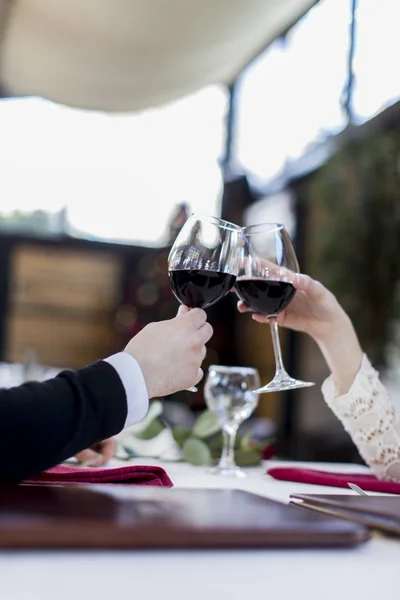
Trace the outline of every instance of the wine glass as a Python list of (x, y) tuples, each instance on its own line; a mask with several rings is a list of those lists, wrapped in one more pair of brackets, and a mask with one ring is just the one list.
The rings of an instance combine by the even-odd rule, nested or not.
[[(171, 249), (168, 260), (168, 271), (171, 288), (179, 302), (191, 308), (198, 307), (204, 309), (212, 305), (222, 298), (233, 288), (239, 268), (241, 237), (241, 227), (215, 217), (206, 215), (192, 214), (184, 224)], [(194, 386), (188, 391), (198, 391)]]
[(294, 379), (286, 372), (283, 363), (276, 316), (285, 309), (293, 298), (296, 291), (292, 282), (299, 269), (297, 258), (289, 236), (284, 226), (277, 223), (264, 223), (243, 228), (243, 243), (241, 249), (241, 261), (239, 273), (235, 285), (235, 290), (239, 298), (246, 303), (251, 310), (268, 317), (271, 330), (276, 368), (275, 376), (271, 382), (257, 390), (258, 393), (273, 392), (311, 386), (315, 383)]
[(260, 386), (259, 372), (254, 368), (244, 367), (210, 365), (204, 388), (204, 394), (207, 406), (210, 411), (216, 414), (221, 424), (223, 436), (223, 449), (219, 464), (210, 471), (215, 474), (240, 477), (245, 476), (245, 472), (235, 464), (234, 455), (235, 442), (237, 431), (241, 423), (251, 415), (257, 406), (259, 396), (254, 390)]

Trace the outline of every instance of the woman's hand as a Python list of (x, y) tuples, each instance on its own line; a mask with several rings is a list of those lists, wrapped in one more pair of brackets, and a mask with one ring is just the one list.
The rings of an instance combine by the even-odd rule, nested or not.
[[(296, 275), (292, 282), (297, 292), (286, 309), (277, 316), (277, 322), (281, 326), (309, 334), (318, 344), (333, 375), (340, 394), (346, 393), (350, 388), (360, 367), (362, 359), (362, 351), (358, 339), (351, 321), (333, 294), (319, 282), (306, 275)], [(260, 323), (267, 323), (268, 317), (258, 314), (253, 314), (251, 318)], [(237, 304), (239, 312), (250, 312), (249, 307), (241, 301)]]
[[(343, 318), (345, 314), (336, 297), (319, 282), (306, 275), (295, 275), (292, 283), (296, 289), (296, 293), (286, 310), (278, 315), (277, 320), (279, 325), (285, 327), (298, 331), (307, 333), (318, 342), (322, 342), (325, 338), (329, 336), (337, 321)], [(251, 316), (256, 322), (263, 323), (268, 322), (268, 317), (255, 313)], [(240, 300), (238, 306), (239, 312), (250, 312), (249, 307)]]
[(74, 457), (84, 466), (97, 467), (101, 466), (107, 462), (116, 454), (117, 448), (117, 443), (115, 438), (108, 438), (89, 448), (82, 451)]

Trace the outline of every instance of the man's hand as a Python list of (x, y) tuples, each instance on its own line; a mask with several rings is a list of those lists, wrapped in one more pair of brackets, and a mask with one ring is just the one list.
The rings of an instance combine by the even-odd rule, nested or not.
[(191, 309), (181, 306), (176, 317), (170, 320), (149, 324), (132, 339), (125, 348), (138, 362), (143, 372), (148, 392), (150, 398), (168, 395), (192, 386), (198, 383), (203, 376), (201, 364), (206, 354), (206, 349), (205, 345), (211, 337), (213, 332), (211, 325), (207, 321), (207, 314), (199, 308)]
[(75, 457), (83, 466), (98, 467), (103, 465), (115, 455), (117, 450), (117, 443), (115, 438), (108, 438), (89, 448), (84, 450), (75, 456)]

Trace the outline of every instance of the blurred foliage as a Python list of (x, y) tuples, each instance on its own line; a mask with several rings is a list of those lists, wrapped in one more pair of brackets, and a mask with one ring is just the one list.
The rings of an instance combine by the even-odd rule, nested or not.
[[(182, 451), (182, 459), (196, 466), (216, 464), (221, 456), (223, 445), (223, 436), (220, 423), (216, 415), (205, 409), (196, 419), (191, 429), (181, 425), (177, 425), (171, 428), (173, 438)], [(250, 432), (242, 436), (239, 431), (235, 441), (235, 460), (238, 465), (243, 467), (260, 465), (263, 459), (272, 457), (274, 440), (270, 439), (257, 443), (252, 440)], [(145, 427), (139, 431), (134, 431), (131, 435), (142, 440), (150, 440), (156, 438), (164, 429), (169, 427), (162, 418), (158, 410), (150, 410), (146, 418)], [(132, 455), (131, 447), (124, 445), (125, 450), (130, 457)], [(151, 404), (157, 408), (162, 406), (160, 402), (156, 402)]]
[[(221, 425), (217, 416), (206, 408), (196, 419), (191, 430), (181, 426), (177, 426), (172, 429), (175, 441), (181, 446), (184, 460), (195, 465), (200, 465), (215, 464), (221, 456), (223, 445), (223, 435), (221, 431)], [(259, 465), (265, 457), (266, 450), (272, 447), (274, 441), (270, 439), (260, 443), (255, 443), (251, 438), (251, 433), (243, 436), (239, 432), (236, 437), (235, 444), (235, 460), (237, 465), (242, 467)]]
[(43, 210), (34, 210), (30, 212), (26, 212), (19, 210), (15, 210), (9, 213), (0, 213), (0, 228), (6, 231), (48, 236), (51, 235), (63, 233), (66, 231), (66, 213), (63, 208), (59, 211), (54, 213)]
[(16, 210), (11, 213), (4, 215), (0, 215), (0, 224), (2, 228), (6, 229), (32, 232), (45, 233), (52, 231), (53, 226), (51, 216), (46, 212), (42, 210), (37, 210), (30, 213), (26, 213)]
[(315, 174), (305, 182), (305, 194), (309, 209), (309, 236), (307, 242), (307, 271), (333, 291), (352, 319), (364, 349), (377, 367), (386, 365), (389, 346), (394, 341), (396, 329), (393, 325), (400, 315), (400, 125), (395, 129), (348, 141), (336, 155)]

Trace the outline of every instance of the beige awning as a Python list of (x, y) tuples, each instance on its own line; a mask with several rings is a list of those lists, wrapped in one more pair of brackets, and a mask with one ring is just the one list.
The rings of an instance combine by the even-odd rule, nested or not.
[(218, 82), (231, 82), (249, 61), (270, 42), (284, 31), (317, 0), (0, 0), (0, 85), (7, 95), (38, 95), (66, 105), (97, 110), (132, 111), (174, 100), (203, 86)]

